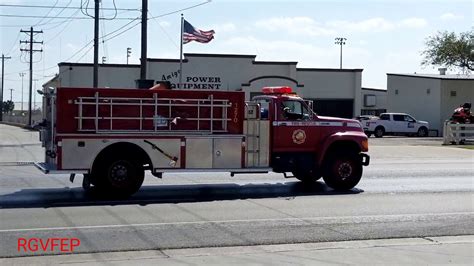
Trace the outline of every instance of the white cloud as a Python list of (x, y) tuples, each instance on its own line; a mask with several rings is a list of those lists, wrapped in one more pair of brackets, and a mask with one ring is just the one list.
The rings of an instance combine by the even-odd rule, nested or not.
[(171, 24), (169, 22), (165, 21), (160, 21), (159, 24), (161, 27), (165, 28), (170, 26)]
[(335, 28), (344, 31), (370, 32), (375, 32), (388, 31), (394, 29), (395, 25), (383, 18), (377, 17), (379, 18), (373, 18), (357, 22), (340, 20), (334, 21), (330, 21), (326, 23), (327, 26)]
[(360, 21), (331, 21), (326, 23), (327, 26), (332, 27), (338, 31), (353, 32), (385, 32), (394, 30), (400, 28), (422, 28), (427, 26), (428, 24), (426, 20), (421, 18), (409, 18), (394, 22), (385, 19), (385, 18), (378, 17), (376, 18), (372, 18)]
[(67, 43), (66, 46), (70, 51), (75, 51), (79, 49), (79, 46), (72, 43)]
[(276, 18), (272, 18), (268, 19), (260, 20), (255, 23), (255, 26), (273, 32), (275, 32), (283, 30), (296, 35), (318, 36), (325, 35), (334, 35), (336, 32), (332, 29), (328, 29), (323, 25), (308, 17), (280, 17)]
[(419, 18), (408, 18), (400, 21), (398, 24), (399, 27), (408, 28), (422, 28), (427, 26), (428, 24), (428, 23), (425, 19)]
[(397, 21), (391, 21), (381, 17), (371, 18), (359, 21), (337, 20), (328, 21), (324, 23), (320, 23), (309, 17), (279, 17), (275, 18), (272, 18), (260, 20), (255, 23), (256, 26), (262, 29), (273, 32), (282, 31), (297, 35), (316, 36), (333, 36), (339, 32), (360, 32), (364, 33), (369, 32), (385, 32), (395, 30), (401, 28), (413, 28), (413, 29), (426, 27), (428, 23), (425, 19), (413, 17)]
[(460, 20), (464, 18), (462, 15), (456, 15), (452, 13), (445, 13), (440, 16), (440, 19), (445, 21)]
[(215, 34), (218, 34), (227, 33), (235, 31), (238, 28), (232, 23), (223, 23), (225, 24), (214, 25), (209, 28), (212, 29), (217, 33)]

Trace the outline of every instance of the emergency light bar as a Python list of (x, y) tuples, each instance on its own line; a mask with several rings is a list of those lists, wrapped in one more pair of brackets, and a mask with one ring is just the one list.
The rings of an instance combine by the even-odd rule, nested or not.
[(286, 86), (284, 87), (264, 87), (262, 90), (263, 93), (266, 94), (292, 94), (293, 92), (291, 87)]

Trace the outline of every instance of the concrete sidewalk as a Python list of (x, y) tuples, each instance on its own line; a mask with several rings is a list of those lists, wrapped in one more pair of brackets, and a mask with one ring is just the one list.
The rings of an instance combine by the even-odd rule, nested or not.
[(276, 265), (329, 265), (333, 264), (368, 265), (432, 265), (437, 264), (474, 265), (474, 236), (447, 236), (443, 237), (392, 239), (334, 242), (272, 245), (227, 247), (138, 251), (46, 256), (34, 256), (4, 259), (0, 259), (0, 265), (53, 265), (57, 264), (80, 265), (128, 265), (132, 264), (143, 265)]

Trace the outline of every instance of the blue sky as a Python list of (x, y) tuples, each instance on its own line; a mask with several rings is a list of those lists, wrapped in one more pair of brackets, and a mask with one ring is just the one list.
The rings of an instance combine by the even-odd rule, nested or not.
[[(195, 27), (205, 30), (215, 29), (215, 39), (208, 44), (190, 43), (184, 46), (184, 53), (224, 53), (257, 55), (257, 60), (298, 61), (298, 67), (339, 68), (339, 47), (334, 44), (334, 37), (347, 37), (347, 43), (343, 48), (343, 68), (363, 68), (362, 85), (366, 87), (386, 88), (386, 73), (436, 73), (437, 67), (421, 68), (420, 63), (426, 37), (443, 30), (459, 32), (470, 30), (473, 24), (473, 1), (447, 0), (428, 1), (424, 0), (414, 1), (362, 1), (337, 0), (333, 1), (284, 1), (280, 0), (240, 1), (214, 0), (208, 3), (204, 1), (169, 1), (149, 0), (150, 16), (162, 16), (149, 21), (148, 58), (179, 58), (179, 44), (180, 12)], [(45, 32), (35, 39), (44, 42), (42, 54), (37, 53), (34, 57), (34, 78), (39, 86), (57, 72), (57, 62), (93, 62), (93, 53), (91, 41), (93, 37), (93, 19), (81, 20), (0, 17), (1, 52), (13, 58), (5, 63), (5, 86), (4, 99), (10, 98), (8, 89), (13, 88), (14, 101), (20, 99), (21, 83), (20, 72), (27, 73), (28, 65), (25, 61), (25, 54), (19, 51), (19, 40), (27, 39), (25, 34), (19, 34), (20, 30), (36, 24), (43, 24), (34, 28)], [(131, 63), (138, 63), (140, 52), (140, 25), (101, 44), (99, 58), (106, 56), (107, 63), (126, 63), (126, 47), (132, 47)], [(0, 6), (0, 14), (13, 15), (58, 16), (69, 17), (86, 17), (78, 9), (22, 8)], [(59, 6), (80, 7), (81, 0), (45, 0), (39, 1), (17, 0), (2, 0), (2, 4)], [(101, 34), (109, 34), (105, 40), (115, 35), (110, 33), (128, 23), (131, 27), (136, 21), (114, 19), (101, 22)], [(140, 9), (141, 0), (116, 0), (117, 8)], [(122, 11), (116, 16), (122, 18), (136, 18), (141, 14), (137, 11)], [(161, 15), (196, 5), (206, 3), (197, 7), (165, 16)], [(102, 0), (103, 7), (113, 7), (113, 0)], [(111, 9), (102, 14), (109, 19), (115, 14)], [(28, 82), (28, 73), (24, 77), (25, 89)]]

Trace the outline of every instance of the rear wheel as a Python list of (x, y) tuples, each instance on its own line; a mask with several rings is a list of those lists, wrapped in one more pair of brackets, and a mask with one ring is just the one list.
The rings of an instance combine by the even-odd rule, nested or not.
[(374, 136), (377, 138), (381, 138), (384, 135), (385, 131), (383, 127), (377, 127), (374, 132)]
[(360, 180), (362, 176), (362, 162), (358, 154), (354, 153), (346, 153), (338, 152), (330, 156), (326, 161), (325, 174), (324, 172), (323, 178), (326, 184), (330, 187), (336, 190), (347, 190), (351, 189), (357, 185)]
[(95, 185), (97, 189), (106, 194), (112, 196), (126, 197), (131, 195), (138, 191), (144, 180), (144, 171), (143, 166), (138, 161), (125, 157), (111, 157), (99, 162), (93, 174), (95, 179)]

